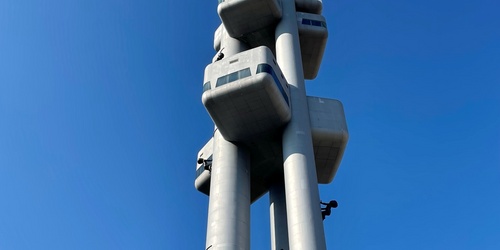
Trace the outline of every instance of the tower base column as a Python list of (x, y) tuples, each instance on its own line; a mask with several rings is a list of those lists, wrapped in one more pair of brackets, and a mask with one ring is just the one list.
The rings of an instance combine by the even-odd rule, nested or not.
[(250, 160), (249, 155), (245, 149), (225, 140), (217, 130), (214, 132), (214, 147), (211, 177), (211, 182), (207, 230), (206, 249), (215, 250), (250, 250), (250, 170), (249, 172)]
[(276, 55), (278, 64), (289, 84), (290, 88), (292, 115), (291, 121), (286, 127), (283, 134), (284, 175), (285, 185), (289, 243), (292, 250), (326, 250), (326, 244), (321, 216), (319, 194), (316, 170), (315, 166), (310, 123), (301, 55), (296, 13), (294, 0), (282, 0), (283, 16), (276, 29)]
[(271, 250), (289, 250), (289, 248), (287, 218), (286, 204), (284, 184), (283, 181), (272, 184), (269, 190), (270, 209), (271, 237)]

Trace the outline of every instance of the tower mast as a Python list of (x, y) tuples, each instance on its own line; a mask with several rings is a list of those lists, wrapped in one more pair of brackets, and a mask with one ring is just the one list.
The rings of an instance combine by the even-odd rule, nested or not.
[(318, 183), (326, 184), (332, 181), (338, 168), (348, 140), (347, 126), (341, 101), (325, 98), (306, 96), (305, 79), (313, 80), (316, 76), (321, 63), (328, 34), (325, 18), (321, 14), (322, 0), (219, 0), (217, 10), (222, 22), (214, 36), (214, 48), (217, 52), (212, 61), (205, 69), (202, 102), (215, 125), (214, 135), (199, 152), (196, 169), (195, 188), (210, 197), (207, 228), (206, 249), (217, 250), (250, 250), (250, 205), (269, 191), (271, 236), (271, 250), (326, 250), (326, 245), (318, 187)]

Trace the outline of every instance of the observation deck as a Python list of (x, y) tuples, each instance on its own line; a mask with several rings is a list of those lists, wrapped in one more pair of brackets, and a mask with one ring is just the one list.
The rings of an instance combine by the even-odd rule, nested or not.
[(234, 142), (243, 142), (266, 136), (284, 126), (291, 118), (289, 90), (288, 85), (269, 48), (263, 46), (242, 52), (215, 62), (206, 67), (203, 88), (202, 101), (209, 114), (222, 135), (226, 140)]
[(325, 18), (321, 15), (301, 12), (297, 12), (297, 19), (302, 60), (304, 75), (305, 79), (313, 79), (317, 76), (322, 60), (328, 37), (328, 32)]
[[(332, 181), (338, 169), (346, 147), (348, 139), (348, 132), (343, 107), (340, 101), (332, 99), (313, 97), (307, 97), (313, 144), (314, 154), (318, 183), (327, 184)], [(248, 147), (251, 155), (251, 202), (256, 200), (267, 192), (270, 184), (282, 177), (283, 170), (282, 140), (281, 136), (262, 138), (262, 139), (248, 143)], [(210, 187), (210, 174), (209, 170), (204, 169), (203, 164), (198, 163), (196, 167), (197, 176), (195, 180), (195, 187), (204, 194), (209, 195)], [(211, 159), (213, 152), (213, 139), (210, 139), (198, 154), (198, 158)]]
[(260, 30), (272, 25), (276, 25), (282, 16), (282, 10), (280, 5), (277, 0), (219, 0), (217, 11), (229, 35), (234, 38), (239, 38), (246, 34)]
[(339, 100), (307, 96), (307, 98), (310, 120), (313, 143), (314, 154), (317, 173), (318, 183), (327, 184), (333, 180), (339, 166), (345, 150), (349, 136), (343, 106)]
[(211, 138), (199, 152), (197, 160), (201, 159), (204, 161), (197, 161), (196, 172), (195, 184), (195, 188), (201, 192), (208, 195), (210, 189), (211, 167), (213, 151), (213, 138)]
[[(301, 12), (296, 12), (298, 26), (304, 77), (309, 80), (314, 79), (318, 74), (326, 46), (328, 36), (328, 32), (325, 18), (321, 15)], [(231, 25), (238, 30), (254, 30), (251, 32), (246, 32), (239, 35), (238, 39), (247, 44), (252, 48), (263, 46), (269, 47), (274, 52), (275, 39), (274, 32), (275, 26), (270, 26), (256, 30), (238, 27), (236, 23)], [(214, 47), (215, 51), (221, 51), (221, 47), (222, 33), (225, 28), (228, 31), (225, 24), (221, 24), (214, 33)], [(250, 24), (245, 23), (244, 26), (248, 26)]]

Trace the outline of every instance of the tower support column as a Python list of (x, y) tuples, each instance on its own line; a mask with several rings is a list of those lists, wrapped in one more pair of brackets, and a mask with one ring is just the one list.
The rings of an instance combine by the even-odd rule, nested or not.
[(216, 129), (214, 136), (214, 147), (211, 177), (211, 182), (207, 228), (206, 249), (215, 250), (250, 250), (250, 244), (250, 158), (248, 153), (245, 149), (225, 140)]
[(279, 181), (281, 182), (274, 183), (269, 189), (270, 210), (271, 240), (271, 250), (289, 250), (288, 230), (287, 221), (286, 201), (284, 185), (283, 181)]
[(325, 250), (326, 246), (320, 208), (319, 194), (309, 118), (299, 40), (295, 4), (295, 0), (282, 0), (283, 16), (276, 29), (276, 53), (277, 61), (290, 87), (292, 117), (283, 134), (283, 144), (284, 172), (289, 242), (291, 250)]

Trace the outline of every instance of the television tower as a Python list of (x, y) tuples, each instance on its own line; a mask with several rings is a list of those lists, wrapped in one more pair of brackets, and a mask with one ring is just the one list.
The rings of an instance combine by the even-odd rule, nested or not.
[(206, 250), (250, 250), (250, 204), (269, 191), (270, 200), (271, 249), (276, 250), (326, 250), (318, 183), (327, 184), (332, 181), (338, 168), (348, 140), (348, 133), (342, 104), (338, 100), (306, 96), (305, 79), (314, 79), (320, 67), (328, 35), (326, 21), (322, 14), (322, 0), (219, 0), (217, 11), (222, 22), (214, 36), (214, 48), (217, 52), (212, 62), (205, 68), (202, 101), (215, 125), (213, 136), (198, 153), (195, 187), (209, 197)]

